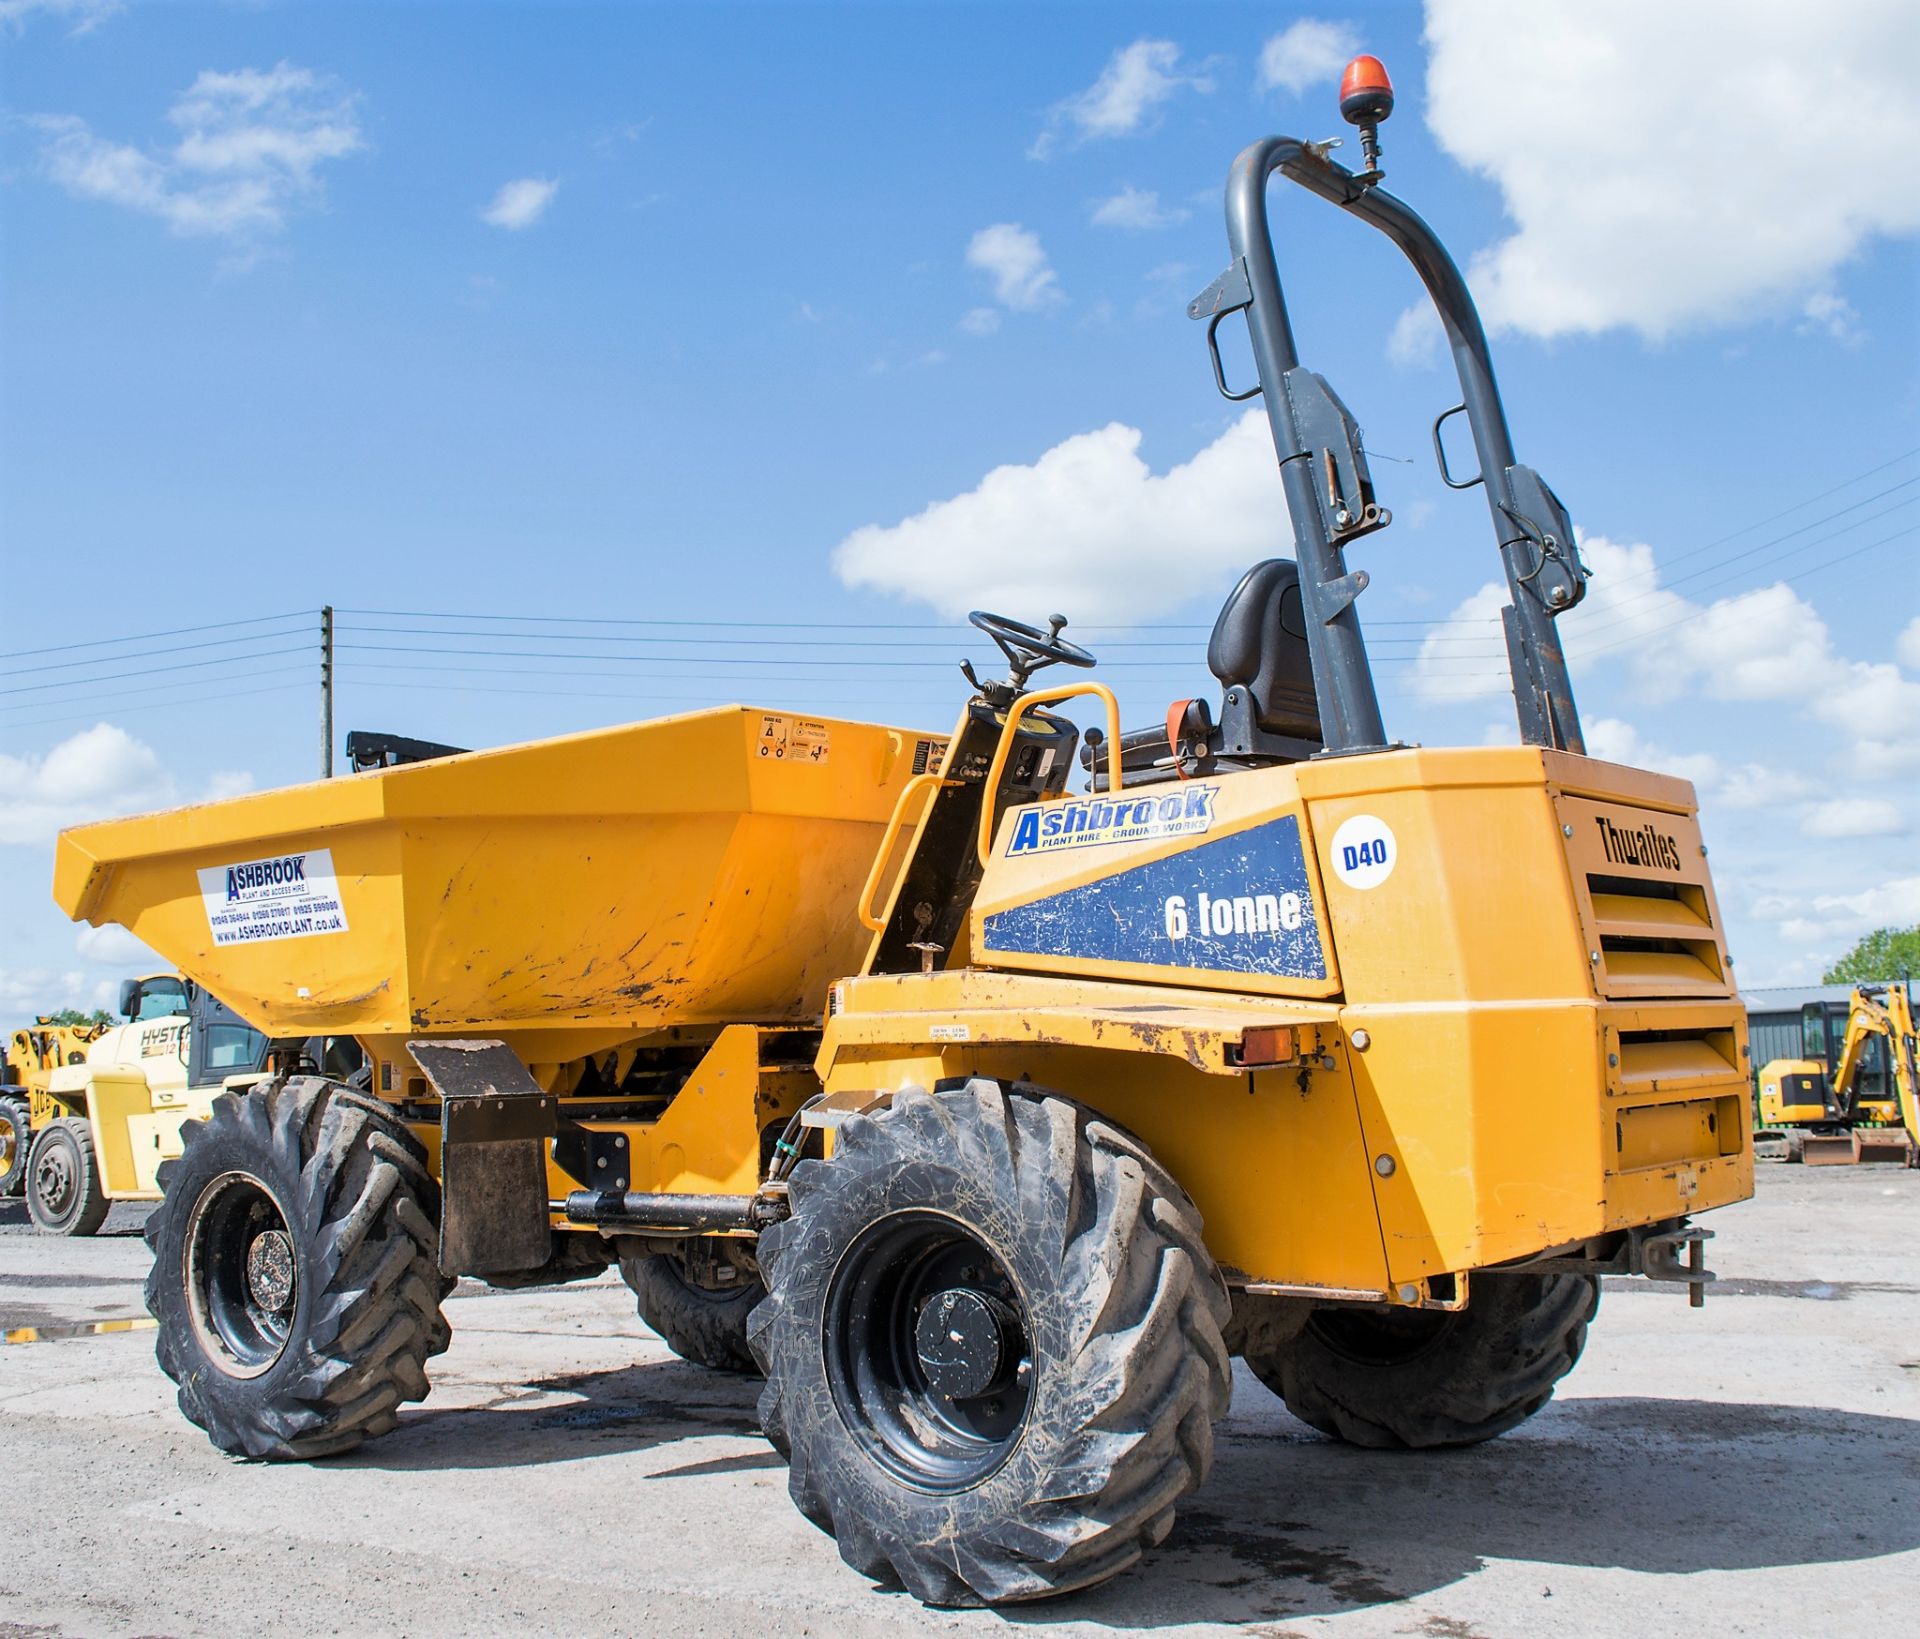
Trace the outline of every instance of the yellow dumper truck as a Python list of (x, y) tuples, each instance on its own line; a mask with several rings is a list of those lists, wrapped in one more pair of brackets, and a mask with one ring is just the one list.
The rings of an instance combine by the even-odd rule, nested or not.
[[(1384, 1448), (1472, 1444), (1530, 1417), (1577, 1359), (1606, 1274), (1707, 1286), (1697, 1214), (1751, 1193), (1746, 1029), (1688, 784), (1587, 758), (1553, 622), (1585, 589), (1565, 511), (1509, 444), (1481, 328), (1458, 272), (1417, 216), (1377, 185), (1384, 76), (1364, 67), (1346, 106), (1363, 123), (1370, 168), (1359, 175), (1286, 138), (1248, 148), (1228, 185), (1232, 264), (1190, 310), (1209, 327), (1245, 314), (1292, 520), (1296, 556), (1255, 565), (1225, 603), (1208, 650), (1218, 701), (1181, 701), (1130, 733), (1104, 684), (1036, 685), (1040, 669), (1093, 664), (1062, 632), (980, 613), (1007, 675), (977, 678), (950, 736), (736, 706), (511, 748), (438, 757), (62, 836), (54, 892), (74, 917), (124, 924), (277, 1041), (349, 1034), (368, 1055), (362, 1086), (295, 1072), (217, 1099), (162, 1173), (147, 1297), (182, 1410), (226, 1451), (258, 1458), (321, 1457), (390, 1431), (449, 1338), (441, 1303), (455, 1275), (518, 1285), (623, 1268), (645, 1317), (683, 1356), (766, 1374), (760, 1414), (800, 1507), (860, 1570), (941, 1605), (1028, 1600), (1102, 1581), (1158, 1543), (1207, 1469), (1233, 1356), (1328, 1437)], [(1330, 387), (1294, 358), (1265, 212), (1275, 170), (1389, 234), (1415, 262), (1449, 331), (1511, 600), (1506, 622), (1521, 743), (1507, 748), (1415, 749), (1384, 733), (1343, 553), (1384, 524), (1356, 428)], [(1056, 708), (1083, 697), (1104, 721), (1085, 736)]]

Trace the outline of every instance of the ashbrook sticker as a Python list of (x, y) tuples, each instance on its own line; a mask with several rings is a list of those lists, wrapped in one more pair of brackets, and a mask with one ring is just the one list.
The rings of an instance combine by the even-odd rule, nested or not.
[(1092, 797), (1024, 807), (1019, 811), (1005, 852), (1009, 857), (1073, 847), (1101, 845), (1206, 833), (1214, 822), (1213, 804), (1218, 788), (1213, 784), (1196, 783), (1183, 786), (1176, 794), (1129, 797), (1124, 790), (1116, 797)]
[(340, 899), (330, 850), (324, 849), (201, 869), (197, 874), (215, 946), (343, 932), (349, 928)]

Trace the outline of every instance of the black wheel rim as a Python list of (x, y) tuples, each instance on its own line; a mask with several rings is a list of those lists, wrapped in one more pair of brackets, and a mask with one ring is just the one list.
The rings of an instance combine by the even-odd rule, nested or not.
[(211, 1181), (195, 1201), (183, 1239), (186, 1290), (192, 1327), (209, 1361), (229, 1376), (251, 1378), (268, 1371), (285, 1351), (299, 1300), (298, 1258), (285, 1215), (274, 1195), (253, 1176), (233, 1171)]
[(1032, 1403), (1036, 1371), (1027, 1304), (1002, 1259), (960, 1223), (937, 1213), (918, 1211), (889, 1215), (864, 1229), (841, 1257), (827, 1293), (824, 1357), (829, 1385), (842, 1421), (870, 1457), (895, 1477), (924, 1492), (949, 1493), (971, 1489), (994, 1474), (1017, 1447)]
[(35, 1145), (29, 1157), (31, 1173), (29, 1184), (42, 1221), (53, 1227), (63, 1227), (78, 1212), (80, 1187), (80, 1160), (71, 1133), (49, 1127), (46, 1137)]
[(1443, 1336), (1455, 1318), (1454, 1312), (1399, 1307), (1382, 1309), (1328, 1309), (1313, 1314), (1308, 1329), (1335, 1355), (1358, 1366), (1388, 1367), (1403, 1364), (1421, 1355)]
[(24, 1147), (21, 1142), (21, 1127), (11, 1108), (0, 1107), (0, 1182), (10, 1182), (22, 1163)]

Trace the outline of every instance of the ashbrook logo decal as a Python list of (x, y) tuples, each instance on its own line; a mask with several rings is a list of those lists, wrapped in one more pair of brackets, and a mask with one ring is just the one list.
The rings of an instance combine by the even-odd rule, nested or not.
[(1679, 873), (1683, 867), (1677, 840), (1672, 836), (1658, 832), (1651, 823), (1634, 830), (1623, 829), (1604, 816), (1596, 816), (1596, 823), (1600, 830), (1605, 857), (1609, 862), (1645, 868), (1662, 868)]
[(266, 887), (305, 882), (306, 855), (296, 855), (226, 868), (226, 896), (229, 902), (245, 898), (251, 891)]
[(220, 946), (347, 932), (348, 926), (330, 849), (318, 849), (258, 860), (199, 868), (197, 877), (214, 944)]
[(1167, 796), (1130, 798), (1123, 790), (1118, 798), (1082, 798), (1020, 810), (1007, 851), (1008, 856), (1079, 846), (1100, 845), (1204, 833), (1212, 827), (1217, 785), (1193, 784)]

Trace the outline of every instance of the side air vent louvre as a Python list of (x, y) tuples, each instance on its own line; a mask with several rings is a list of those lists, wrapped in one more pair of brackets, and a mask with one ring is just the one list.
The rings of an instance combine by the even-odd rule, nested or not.
[(1599, 944), (1606, 993), (1618, 996), (1677, 996), (1723, 993), (1729, 983), (1703, 890), (1695, 885), (1593, 873), (1586, 878)]

